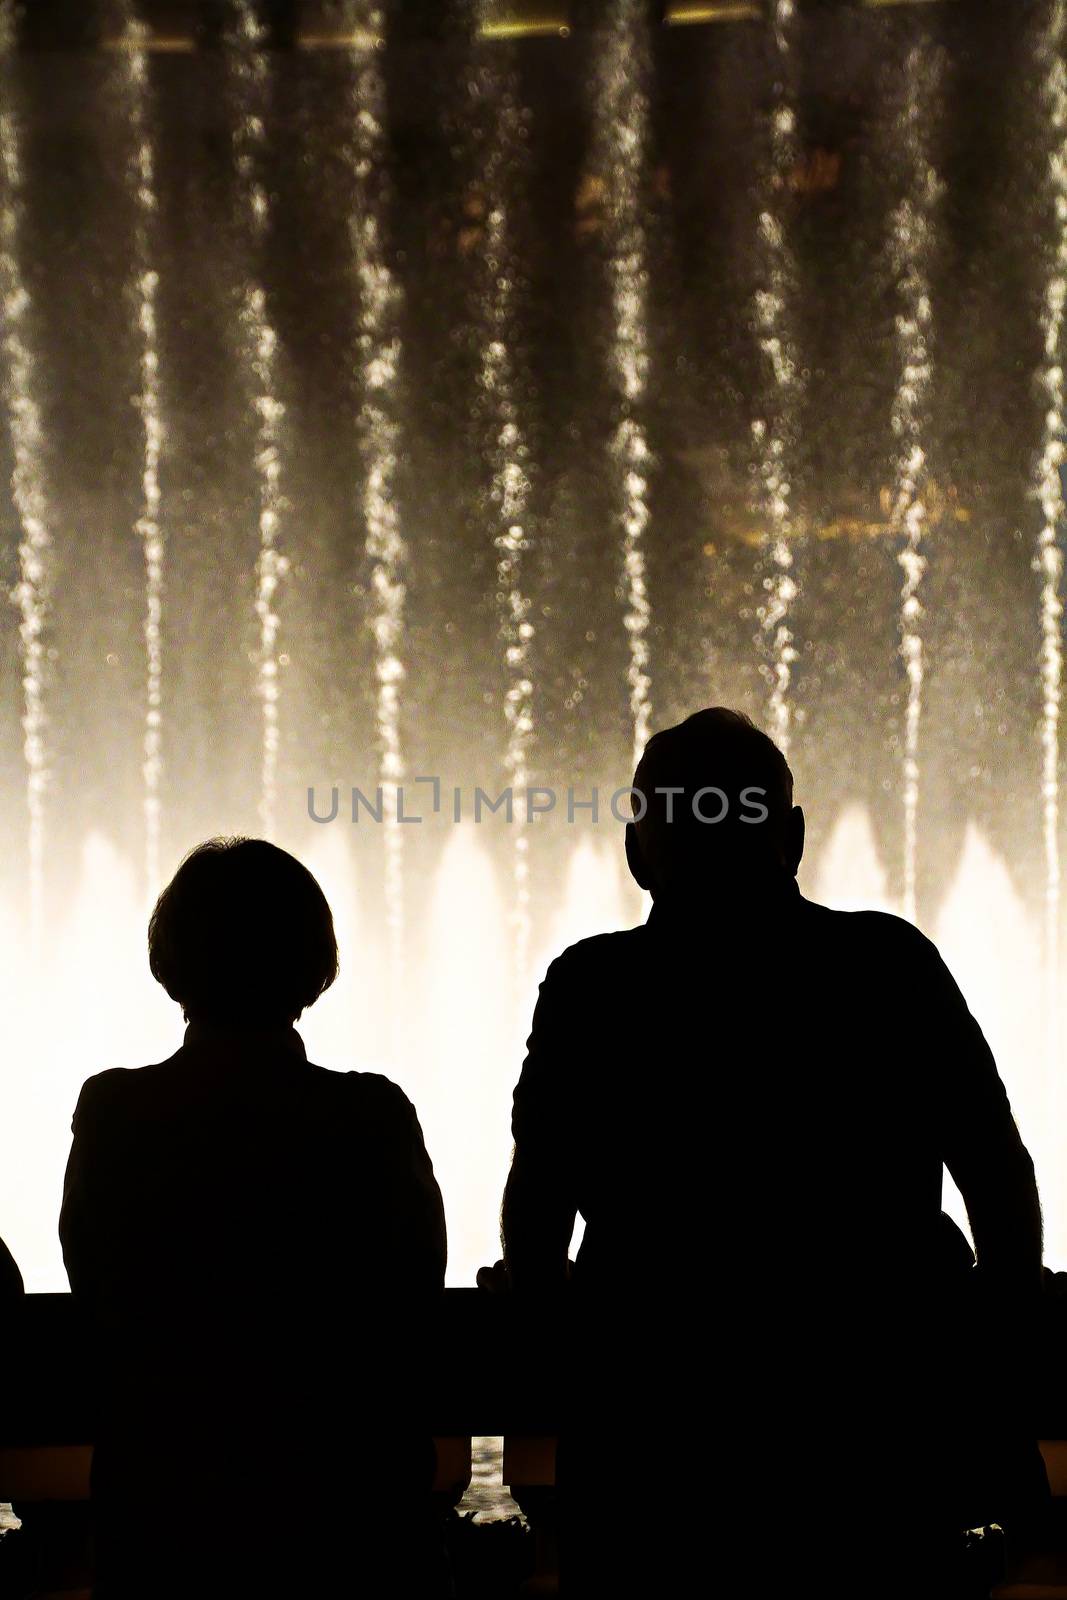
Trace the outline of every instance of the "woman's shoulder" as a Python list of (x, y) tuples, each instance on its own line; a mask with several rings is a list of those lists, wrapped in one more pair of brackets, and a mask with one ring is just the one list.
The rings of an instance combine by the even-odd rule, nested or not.
[(411, 1112), (411, 1103), (401, 1087), (391, 1079), (379, 1072), (360, 1070), (341, 1070), (318, 1067), (312, 1068), (327, 1091), (350, 1103), (355, 1102), (364, 1108), (380, 1109), (383, 1113), (404, 1114)]
[(163, 1084), (173, 1069), (174, 1057), (165, 1061), (135, 1068), (109, 1068), (92, 1075), (83, 1082), (75, 1111), (75, 1120), (88, 1113), (133, 1103), (145, 1096), (149, 1096)]
[(152, 1070), (149, 1068), (109, 1068), (92, 1075), (83, 1082), (78, 1099), (78, 1112), (104, 1104), (110, 1104), (137, 1089), (140, 1074)]
[(415, 1107), (400, 1086), (384, 1074), (372, 1071), (343, 1071), (315, 1068), (319, 1086), (308, 1107), (316, 1126), (328, 1125), (344, 1140), (356, 1138), (370, 1156), (375, 1150), (381, 1159), (389, 1159), (399, 1150), (408, 1151), (413, 1143), (422, 1139)]

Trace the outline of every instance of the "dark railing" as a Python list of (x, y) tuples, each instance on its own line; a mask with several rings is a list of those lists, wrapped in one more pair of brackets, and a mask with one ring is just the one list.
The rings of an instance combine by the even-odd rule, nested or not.
[[(418, 1360), (424, 1367), (422, 1389), (430, 1396), (428, 1421), (436, 1437), (470, 1437), (474, 1435), (554, 1435), (558, 1425), (558, 1388), (554, 1355), (559, 1347), (559, 1321), (550, 1314), (539, 1316), (507, 1298), (472, 1289), (447, 1289), (435, 1317), (418, 1330)], [(35, 1294), (22, 1297), (0, 1313), (0, 1366), (4, 1390), (0, 1419), (0, 1448), (86, 1444), (92, 1442), (95, 1371), (94, 1341), (81, 1312), (70, 1294)], [(10, 1499), (0, 1481), (0, 1500)]]
[[(558, 1319), (545, 1320), (505, 1298), (462, 1289), (446, 1291), (435, 1317), (419, 1332), (418, 1351), (437, 1459), (434, 1492), (444, 1507), (456, 1504), (471, 1478), (471, 1436), (504, 1436), (503, 1480), (534, 1524), (538, 1568), (551, 1561), (551, 1507), (559, 1390), (552, 1356), (560, 1345)], [(27, 1295), (0, 1313), (0, 1502), (12, 1502), (29, 1527), (34, 1512), (50, 1517), (65, 1505), (69, 1512), (88, 1501), (99, 1366), (91, 1331), (70, 1294)]]
[[(443, 1508), (457, 1504), (470, 1478), (472, 1435), (504, 1437), (503, 1481), (533, 1525), (536, 1571), (526, 1593), (547, 1592), (554, 1563), (553, 1485), (561, 1387), (559, 1366), (567, 1332), (559, 1315), (475, 1290), (448, 1290), (435, 1317), (419, 1331), (418, 1347), (429, 1403), (428, 1422), (437, 1446), (436, 1494)], [(91, 1334), (70, 1295), (29, 1295), (4, 1310), (0, 1324), (0, 1502), (11, 1501), (29, 1525), (33, 1514), (73, 1513), (88, 1500), (97, 1366)], [(1053, 1514), (1037, 1547), (1017, 1551), (1012, 1580), (993, 1590), (998, 1600), (1030, 1600), (1038, 1593), (1067, 1598), (1067, 1405), (1045, 1407), (1042, 1448), (1054, 1497)], [(84, 1589), (57, 1583), (50, 1592), (75, 1595)], [(1049, 1390), (1061, 1395), (1063, 1375)]]

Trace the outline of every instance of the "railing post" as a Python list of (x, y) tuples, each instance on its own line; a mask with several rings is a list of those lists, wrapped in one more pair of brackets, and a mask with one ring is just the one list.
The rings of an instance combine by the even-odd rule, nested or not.
[(558, 1593), (558, 1542), (555, 1480), (556, 1438), (544, 1436), (505, 1435), (502, 1480), (530, 1524), (534, 1542), (534, 1571), (520, 1588), (519, 1593), (525, 1596), (549, 1595)]

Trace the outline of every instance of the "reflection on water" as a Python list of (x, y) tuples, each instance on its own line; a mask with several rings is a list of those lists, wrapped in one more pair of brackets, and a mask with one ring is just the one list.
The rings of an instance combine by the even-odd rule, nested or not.
[(456, 1508), (460, 1514), (473, 1514), (478, 1522), (500, 1521), (523, 1515), (502, 1481), (503, 1453), (503, 1438), (498, 1436), (475, 1436), (472, 1440), (472, 1470), (470, 1484)]

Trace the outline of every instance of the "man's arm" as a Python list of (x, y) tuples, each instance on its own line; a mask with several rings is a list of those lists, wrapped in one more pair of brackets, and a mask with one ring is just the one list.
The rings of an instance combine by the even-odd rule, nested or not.
[(1038, 1294), (1041, 1278), (1042, 1228), (1040, 1207), (1032, 1160), (1022, 1141), (989, 1046), (944, 963), (937, 956), (934, 980), (941, 1025), (937, 1030), (942, 1084), (940, 1113), (943, 1160), (964, 1198), (973, 1236), (978, 1267), (987, 1284), (999, 1295)]
[(4, 1242), (0, 1239), (0, 1303), (21, 1296), (24, 1292), (24, 1284), (19, 1267)]
[(568, 1276), (568, 1250), (578, 1209), (572, 1146), (574, 1118), (572, 1074), (577, 1045), (577, 1007), (573, 1004), (567, 964), (562, 959), (552, 963), (540, 988), (524, 1063), (514, 1096), (512, 1125), (514, 1150), (501, 1213), (503, 1252), (510, 1286), (521, 1293), (558, 1292)]

